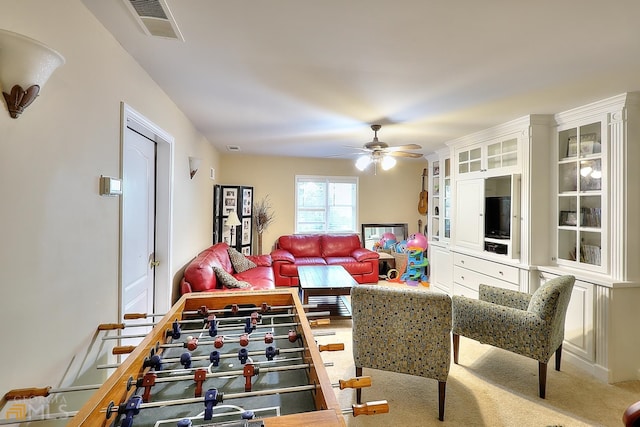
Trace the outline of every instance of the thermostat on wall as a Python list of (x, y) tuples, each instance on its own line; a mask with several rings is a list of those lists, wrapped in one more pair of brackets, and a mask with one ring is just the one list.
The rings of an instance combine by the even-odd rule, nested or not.
[(122, 195), (122, 182), (120, 179), (111, 177), (101, 176), (100, 179), (100, 195), (106, 195), (111, 196)]

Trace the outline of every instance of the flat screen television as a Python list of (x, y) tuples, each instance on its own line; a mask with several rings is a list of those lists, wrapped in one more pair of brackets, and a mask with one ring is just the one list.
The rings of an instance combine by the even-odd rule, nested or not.
[(499, 239), (510, 239), (511, 196), (503, 196), (501, 197), (485, 197), (485, 211), (484, 215), (485, 219), (485, 237)]

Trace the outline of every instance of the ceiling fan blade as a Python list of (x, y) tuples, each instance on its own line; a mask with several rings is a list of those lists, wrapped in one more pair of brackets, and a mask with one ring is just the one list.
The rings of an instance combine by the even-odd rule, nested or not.
[(419, 158), (423, 157), (423, 154), (417, 153), (413, 153), (401, 151), (388, 151), (387, 154), (391, 156), (398, 157)]
[(346, 145), (341, 147), (358, 152), (370, 152), (374, 150), (364, 147), (360, 147), (346, 146)]
[(420, 145), (416, 144), (409, 144), (405, 145), (391, 146), (386, 149), (388, 151), (407, 150), (418, 150), (423, 148)]

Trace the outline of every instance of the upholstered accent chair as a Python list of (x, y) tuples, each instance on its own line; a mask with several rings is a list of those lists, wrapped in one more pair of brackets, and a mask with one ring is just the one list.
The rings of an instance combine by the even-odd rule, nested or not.
[(532, 294), (509, 290), (481, 284), (479, 288), (479, 300), (461, 296), (452, 296), (453, 314), (453, 331), (454, 363), (458, 364), (459, 344), (460, 335), (537, 360), (539, 367), (539, 396), (545, 399), (547, 364), (555, 351), (555, 370), (560, 371), (562, 346), (564, 335), (566, 313), (575, 279), (573, 276), (566, 275), (548, 281)]
[[(356, 376), (362, 376), (363, 368), (369, 368), (431, 378), (438, 380), (439, 418), (443, 422), (446, 386), (451, 361), (451, 298), (445, 294), (414, 288), (404, 288), (381, 285), (358, 285), (352, 289), (351, 296), (353, 331), (353, 353), (356, 371)], [(356, 390), (357, 403), (361, 403), (361, 389)]]

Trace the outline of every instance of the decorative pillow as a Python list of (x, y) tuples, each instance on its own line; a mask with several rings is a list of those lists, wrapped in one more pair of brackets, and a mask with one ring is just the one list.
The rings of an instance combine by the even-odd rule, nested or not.
[(219, 267), (212, 267), (215, 273), (218, 281), (224, 286), (228, 288), (247, 288), (251, 286), (248, 282), (238, 280), (221, 268)]
[(231, 263), (236, 273), (240, 273), (255, 267), (258, 266), (254, 262), (250, 261), (245, 255), (237, 251), (236, 249), (229, 247), (228, 252)]

